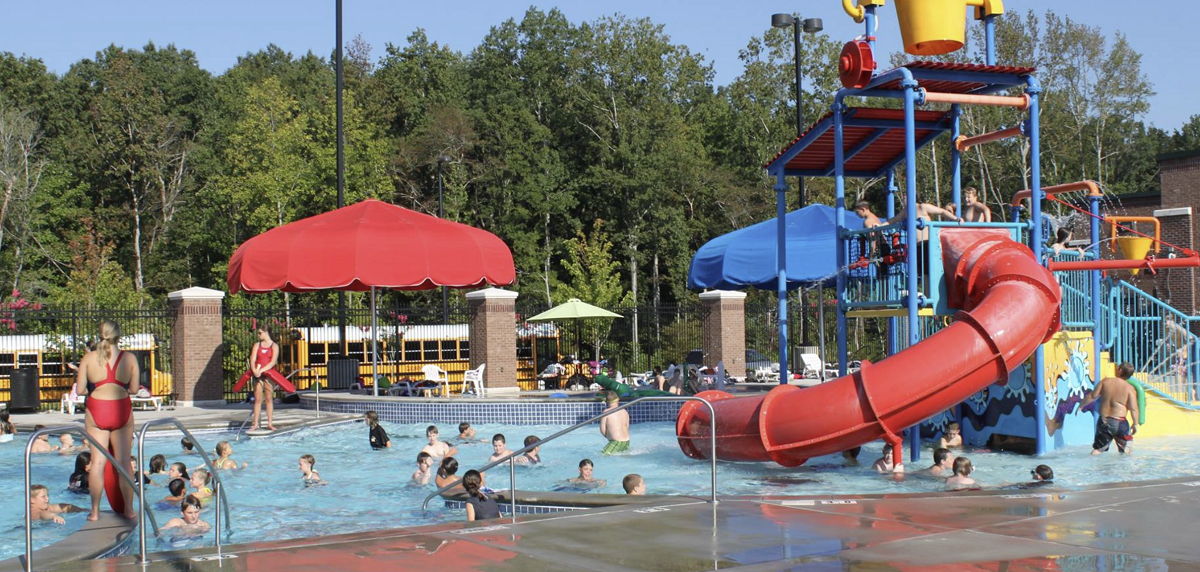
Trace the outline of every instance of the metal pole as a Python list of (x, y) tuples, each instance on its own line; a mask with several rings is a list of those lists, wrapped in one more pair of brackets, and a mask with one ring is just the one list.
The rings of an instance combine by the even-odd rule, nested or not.
[(25, 449), (24, 477), (25, 509), (25, 568), (26, 572), (32, 572), (32, 566), (31, 559), (32, 551), (32, 531), (31, 508), (31, 496), (30, 492), (31, 482), (31, 473), (29, 460), (37, 432), (35, 432), (35, 435), (30, 437)]
[[(798, 138), (803, 135), (804, 125), (802, 97), (801, 22), (799, 15), (793, 20), (794, 36), (794, 52), (796, 115), (796, 129)], [(800, 289), (798, 295), (800, 307), (800, 322), (799, 326), (802, 345), (810, 346), (810, 335), (807, 323), (807, 312), (806, 293), (805, 289)], [(798, 208), (803, 209), (806, 205), (806, 195), (805, 180), (803, 176), (797, 177), (799, 195)]]
[(222, 484), (218, 481), (216, 484), (214, 507), (214, 514), (216, 514), (215, 523), (215, 542), (217, 550), (218, 561), (221, 557), (222, 546), (221, 541), (221, 520), (220, 516), (221, 504), (221, 496)]
[(833, 131), (834, 129), (835, 202), (836, 274), (836, 293), (837, 307), (836, 320), (839, 376), (846, 376), (848, 361), (846, 321), (844, 302), (846, 287), (846, 274), (842, 270), (846, 262), (845, 241), (842, 235), (845, 229), (845, 175), (843, 122), (844, 118), (842, 99), (836, 96), (832, 108), (834, 116)]
[(955, 215), (961, 218), (962, 214), (961, 187), (961, 154), (954, 143), (960, 134), (960, 123), (961, 109), (959, 104), (951, 104), (951, 112), (950, 149), (952, 165), (951, 164), (952, 188), (952, 201), (956, 206), (955, 211)]
[[(1039, 102), (1040, 86), (1034, 76), (1026, 76), (1027, 85), (1026, 92), (1029, 96), (1028, 116), (1029, 126), (1029, 141), (1031, 154), (1030, 173), (1030, 215), (1032, 227), (1030, 233), (1031, 248), (1037, 261), (1042, 262), (1043, 244), (1041, 214), (1041, 204), (1044, 194), (1041, 187), (1040, 172), (1040, 139)], [(1046, 396), (1044, 386), (1044, 349), (1040, 344), (1034, 353), (1034, 375), (1030, 377), (1035, 381), (1035, 420), (1037, 428), (1036, 452), (1039, 456), (1047, 453), (1049, 442), (1045, 420)]]
[(515, 523), (516, 517), (516, 502), (515, 465), (515, 456), (509, 457), (510, 481), (510, 517)]
[[(342, 0), (336, 0), (336, 44), (335, 57), (336, 79), (336, 176), (337, 208), (341, 209), (344, 205), (344, 133), (343, 110), (343, 76), (342, 53), (343, 48), (342, 27)], [(338, 339), (339, 357), (346, 357), (346, 296), (344, 292), (338, 291), (338, 320), (339, 328)]]
[[(1100, 380), (1100, 355), (1102, 349), (1101, 336), (1101, 281), (1100, 270), (1089, 271), (1091, 290), (1091, 315), (1093, 322), (1093, 380)], [(1089, 209), (1092, 216), (1090, 222), (1090, 248), (1096, 260), (1100, 260), (1099, 229), (1099, 217), (1100, 213), (1099, 206), (1100, 197), (1089, 196)]]
[(995, 28), (994, 23), (995, 15), (984, 16), (986, 52), (986, 65), (996, 65), (996, 61), (995, 44), (994, 40), (995, 36)]
[(825, 338), (825, 334), (824, 330), (825, 326), (823, 294), (824, 286), (818, 287), (818, 305), (819, 337), (821, 360), (822, 365), (818, 376), (822, 384), (825, 380), (825, 369), (824, 364), (826, 359)]
[(787, 327), (788, 323), (786, 265), (786, 185), (784, 172), (781, 168), (777, 174), (777, 180), (775, 185), (777, 220), (776, 230), (777, 234), (777, 290), (779, 318), (779, 340), (780, 384), (788, 384), (788, 334)]
[(377, 326), (376, 287), (372, 286), (370, 299), (372, 339), (372, 374), (373, 396), (378, 397), (378, 385), (377, 354), (378, 348), (377, 341), (378, 337)]
[[(438, 218), (444, 218), (443, 181), (443, 165), (445, 157), (439, 156), (437, 162), (438, 201)], [(449, 324), (448, 313), (448, 291), (446, 286), (441, 286), (442, 304), (442, 324)]]
[[(145, 503), (139, 503), (139, 514), (138, 518), (139, 526), (139, 561), (145, 564), (147, 551), (146, 542), (145, 511)], [(144, 458), (144, 440), (139, 438), (137, 444), (138, 458), (140, 464)], [(139, 498), (144, 500), (144, 479), (138, 478), (137, 483)], [(219, 511), (218, 514), (218, 523), (219, 521)], [(194, 445), (199, 446), (195, 442)]]

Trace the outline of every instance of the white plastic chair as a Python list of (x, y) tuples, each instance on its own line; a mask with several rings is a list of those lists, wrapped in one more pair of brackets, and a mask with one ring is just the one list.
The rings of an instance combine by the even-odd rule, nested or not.
[(467, 370), (464, 374), (463, 387), (465, 395), (469, 384), (471, 384), (471, 390), (476, 397), (484, 397), (483, 373), (487, 364), (481, 364), (478, 368)]
[[(447, 372), (438, 366), (433, 364), (422, 366), (422, 371), (425, 381), (431, 381), (440, 385), (442, 395), (448, 396), (448, 379)], [(422, 390), (428, 397), (430, 393), (430, 390), (427, 388)]]
[(804, 369), (801, 375), (806, 378), (821, 378), (823, 367), (823, 363), (819, 356), (815, 354), (802, 354), (800, 356)]
[(69, 393), (63, 395), (60, 404), (60, 412), (74, 415), (76, 406), (83, 407), (85, 402), (85, 397), (77, 394), (73, 386)]
[(151, 395), (145, 388), (141, 388), (137, 394), (130, 397), (132, 406), (141, 405), (143, 410), (147, 406), (153, 406), (155, 411), (160, 411), (162, 406), (162, 398), (160, 397)]

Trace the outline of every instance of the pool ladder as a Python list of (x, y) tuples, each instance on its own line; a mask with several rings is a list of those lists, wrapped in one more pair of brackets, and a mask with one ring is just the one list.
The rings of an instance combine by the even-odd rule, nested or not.
[[(635, 399), (616, 408), (604, 412), (511, 453), (506, 457), (489, 463), (475, 470), (482, 472), (506, 462), (509, 466), (510, 478), (510, 486), (509, 497), (511, 518), (516, 519), (516, 496), (515, 461), (516, 457), (556, 439), (615, 413), (629, 408), (638, 403), (648, 401), (696, 401), (704, 404), (710, 412), (710, 455), (711, 487), (709, 503), (717, 504), (717, 491), (715, 411), (708, 400), (693, 396), (649, 396)], [(430, 501), (461, 483), (461, 478), (429, 494), (422, 503), (422, 511), (427, 510)]]

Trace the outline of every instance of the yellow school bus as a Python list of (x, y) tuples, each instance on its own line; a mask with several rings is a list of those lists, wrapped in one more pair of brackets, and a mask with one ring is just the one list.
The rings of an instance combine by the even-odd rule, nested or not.
[[(68, 394), (75, 379), (75, 371), (69, 367), (68, 363), (77, 363), (79, 357), (86, 349), (86, 344), (81, 340), (77, 349), (74, 345), (70, 335), (29, 334), (0, 336), (0, 401), (7, 401), (11, 398), (10, 387), (11, 373), (17, 369), (37, 369), (40, 400), (44, 403), (58, 402), (64, 394)], [(174, 391), (171, 375), (161, 370), (160, 362), (163, 358), (160, 345), (153, 334), (139, 333), (121, 337), (120, 349), (133, 353), (137, 357), (141, 372), (140, 383), (156, 396), (171, 396)]]

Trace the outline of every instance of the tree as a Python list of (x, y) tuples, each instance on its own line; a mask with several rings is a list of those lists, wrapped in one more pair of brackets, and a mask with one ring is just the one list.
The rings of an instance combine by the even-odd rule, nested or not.
[[(37, 190), (47, 161), (40, 153), (39, 147), (41, 136), (38, 124), (27, 113), (8, 106), (0, 99), (0, 193), (0, 255), (3, 251), (6, 230), (13, 224), (9, 219), (10, 212), (15, 209), (21, 210)], [(27, 227), (27, 218), (14, 221), (22, 229)]]
[[(612, 256), (612, 241), (603, 229), (604, 222), (596, 220), (589, 235), (579, 232), (574, 239), (565, 242), (566, 251), (563, 263), (569, 277), (569, 281), (559, 283), (556, 288), (555, 296), (560, 303), (575, 298), (605, 309), (626, 308), (634, 303), (632, 293), (624, 289), (618, 271), (621, 265)], [(593, 355), (597, 356), (611, 328), (611, 319), (587, 320), (582, 335), (594, 349)]]

